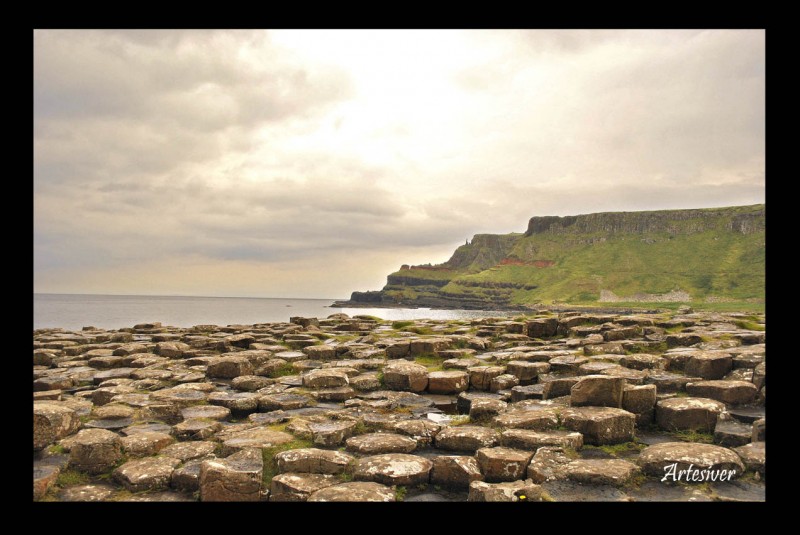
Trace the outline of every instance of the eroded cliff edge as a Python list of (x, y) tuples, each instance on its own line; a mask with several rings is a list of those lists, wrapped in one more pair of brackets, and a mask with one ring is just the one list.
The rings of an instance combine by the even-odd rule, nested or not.
[(379, 291), (353, 292), (351, 299), (334, 306), (398, 306), (485, 309), (527, 308), (543, 304), (592, 304), (614, 302), (763, 302), (765, 291), (765, 204), (721, 208), (635, 212), (612, 212), (567, 216), (538, 216), (530, 218), (526, 232), (502, 235), (478, 234), (469, 242), (457, 248), (448, 262), (437, 265), (404, 266), (387, 277), (387, 284)]

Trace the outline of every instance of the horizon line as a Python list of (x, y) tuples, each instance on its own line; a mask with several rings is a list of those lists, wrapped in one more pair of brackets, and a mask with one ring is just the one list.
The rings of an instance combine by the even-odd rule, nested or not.
[(200, 298), (223, 299), (272, 299), (295, 300), (328, 300), (332, 301), (347, 300), (347, 298), (311, 298), (289, 297), (268, 297), (246, 296), (216, 296), (198, 295), (158, 294), (118, 294), (96, 293), (70, 293), (48, 292), (35, 292), (34, 290), (33, 295), (85, 296), (99, 296), (122, 297), (179, 297)]

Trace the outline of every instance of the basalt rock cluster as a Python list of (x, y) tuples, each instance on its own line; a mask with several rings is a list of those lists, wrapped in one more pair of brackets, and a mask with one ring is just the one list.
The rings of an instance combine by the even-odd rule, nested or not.
[(568, 313), (458, 321), (387, 322), (373, 317), (335, 314), (324, 319), (296, 317), (285, 323), (177, 328), (149, 322), (116, 331), (86, 327), (79, 331), (44, 329), (34, 331), (34, 501), (532, 501), (764, 500), (765, 483), (765, 324), (763, 315), (682, 312), (631, 315)]

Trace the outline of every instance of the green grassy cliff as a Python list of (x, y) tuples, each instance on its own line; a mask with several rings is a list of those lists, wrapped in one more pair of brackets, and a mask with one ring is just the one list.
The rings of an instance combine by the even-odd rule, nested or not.
[(592, 304), (618, 302), (763, 303), (765, 292), (765, 209), (763, 205), (708, 209), (602, 213), (561, 217), (532, 217), (526, 232), (503, 235), (476, 235), (471, 242), (458, 248), (446, 263), (434, 266), (406, 266), (388, 276), (387, 285), (379, 292), (354, 292), (352, 301), (377, 304), (477, 308), (533, 306), (539, 304)]

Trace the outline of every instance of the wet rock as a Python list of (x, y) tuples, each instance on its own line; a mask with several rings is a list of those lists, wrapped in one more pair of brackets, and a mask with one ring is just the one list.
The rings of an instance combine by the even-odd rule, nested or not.
[(312, 345), (303, 348), (302, 352), (306, 354), (309, 359), (327, 361), (333, 360), (337, 357), (336, 347), (328, 345)]
[(732, 370), (732, 357), (727, 353), (707, 351), (693, 354), (688, 360), (685, 366), (685, 373), (689, 376), (695, 376), (710, 380), (721, 379)]
[(59, 500), (65, 502), (93, 502), (106, 501), (117, 491), (114, 487), (103, 484), (88, 484), (69, 487), (62, 490), (58, 495)]
[[(739, 477), (744, 471), (744, 466), (739, 457), (733, 450), (709, 444), (678, 442), (669, 442), (649, 446), (641, 452), (637, 461), (644, 473), (673, 481), (671, 465), (675, 465), (675, 470), (705, 470), (727, 470), (726, 474), (736, 471), (732, 478)], [(677, 478), (678, 473), (674, 472)], [(685, 477), (681, 480), (686, 481)]]
[(303, 386), (309, 388), (334, 388), (349, 385), (349, 379), (347, 375), (344, 371), (335, 369), (317, 369), (309, 372), (303, 376)]
[(490, 392), (499, 392), (502, 390), (508, 390), (518, 385), (520, 381), (516, 376), (509, 374), (503, 374), (495, 377), (491, 380), (489, 388)]
[(395, 423), (391, 428), (396, 432), (408, 436), (416, 440), (419, 447), (423, 447), (431, 445), (435, 437), (443, 426), (428, 420), (406, 420)]
[(381, 381), (376, 373), (366, 373), (350, 378), (350, 386), (356, 390), (361, 392), (368, 391), (374, 391), (380, 389), (382, 385)]
[(516, 376), (522, 384), (528, 384), (535, 381), (540, 374), (548, 373), (550, 370), (550, 364), (544, 362), (510, 361), (507, 365), (506, 373)]
[(460, 371), (439, 371), (428, 373), (428, 384), (427, 388), (430, 393), (435, 394), (457, 394), (467, 389), (469, 382), (469, 376), (466, 372)]
[(623, 392), (626, 382), (624, 379), (610, 377), (606, 377), (601, 375), (588, 375), (582, 377), (571, 387), (570, 394), (570, 401), (572, 406), (600, 406), (615, 407), (619, 408), (622, 404)]
[(765, 426), (766, 428), (765, 418), (761, 418), (753, 422), (752, 427), (752, 442), (765, 441)]
[(646, 354), (633, 354), (624, 356), (620, 361), (620, 364), (625, 367), (637, 370), (664, 369), (666, 365), (666, 362), (664, 358), (658, 355)]
[(34, 391), (59, 390), (64, 390), (69, 389), (75, 386), (75, 382), (72, 378), (65, 375), (51, 375), (53, 376), (42, 377), (34, 381), (33, 386)]
[(225, 459), (206, 460), (200, 465), (200, 501), (261, 501), (263, 462), (260, 450), (254, 449), (246, 449), (232, 455)]
[(151, 395), (153, 399), (158, 400), (175, 405), (179, 407), (187, 407), (201, 403), (206, 402), (208, 394), (202, 391), (185, 388), (174, 387), (160, 390), (152, 393)]
[(231, 385), (234, 389), (242, 391), (253, 392), (266, 387), (274, 383), (274, 379), (257, 375), (245, 375), (243, 376), (238, 376), (232, 380)]
[(44, 497), (48, 490), (54, 486), (60, 472), (60, 468), (58, 466), (50, 465), (34, 465), (33, 474), (33, 500), (37, 501)]
[(477, 398), (470, 403), (469, 416), (471, 422), (487, 421), (507, 410), (508, 404), (502, 400), (490, 398)]
[(173, 443), (160, 451), (161, 455), (177, 459), (183, 462), (204, 457), (212, 454), (216, 448), (216, 443), (208, 441), (195, 441), (191, 442)]
[(411, 453), (417, 448), (417, 440), (393, 433), (370, 433), (350, 438), (346, 440), (346, 446), (347, 450), (362, 454), (369, 455), (388, 453)]
[(514, 481), (523, 478), (526, 472), (527, 467), (533, 455), (532, 452), (519, 450), (505, 447), (492, 447), (490, 448), (482, 448), (476, 451), (476, 458), (482, 474), (487, 482), (493, 482)]
[(206, 460), (212, 460), (214, 456), (207, 457), (190, 460), (174, 470), (171, 475), (170, 484), (171, 488), (181, 491), (188, 492), (194, 492), (199, 490), (200, 478), (200, 470), (202, 463)]
[(582, 433), (585, 443), (596, 445), (614, 444), (631, 441), (633, 437), (635, 422), (635, 415), (627, 411), (621, 409), (605, 407), (578, 407), (561, 410), (561, 419), (565, 428)]
[(246, 357), (236, 356), (228, 356), (226, 357), (219, 357), (209, 364), (206, 371), (208, 377), (233, 379), (233, 378), (246, 375), (254, 375), (254, 368), (250, 361)]
[(765, 473), (765, 461), (766, 457), (765, 442), (753, 442), (743, 446), (732, 448), (739, 455), (747, 470), (757, 472), (763, 476)]
[(525, 334), (531, 338), (545, 338), (555, 336), (557, 333), (559, 322), (558, 318), (547, 318), (543, 319), (536, 319), (525, 322)]
[(472, 401), (476, 399), (494, 399), (501, 400), (501, 398), (498, 394), (483, 392), (467, 391), (459, 394), (456, 400), (456, 408), (458, 413), (463, 414), (468, 414), (471, 408)]
[(580, 377), (563, 377), (551, 379), (544, 383), (544, 387), (542, 395), (542, 399), (547, 400), (570, 395), (572, 386), (573, 386), (579, 381)]
[(437, 456), (432, 459), (433, 465), (431, 473), (431, 483), (447, 487), (460, 488), (464, 488), (469, 486), (471, 482), (484, 480), (477, 461), (473, 456)]
[(319, 401), (326, 402), (341, 402), (353, 398), (356, 394), (353, 388), (346, 386), (341, 387), (325, 388), (311, 392), (312, 396)]
[(220, 421), (226, 421), (230, 419), (231, 414), (231, 410), (226, 407), (214, 405), (200, 405), (198, 406), (188, 407), (181, 410), (181, 414), (183, 419), (203, 418)]
[(117, 434), (111, 431), (100, 429), (84, 429), (71, 439), (70, 452), (70, 465), (89, 474), (99, 474), (112, 469), (122, 457), (121, 440)]
[(556, 428), (559, 424), (558, 413), (554, 408), (545, 408), (529, 410), (512, 405), (512, 407), (509, 411), (494, 418), (493, 422), (496, 426), (504, 428), (529, 429), (542, 431)]
[(302, 473), (283, 473), (272, 478), (270, 486), (270, 492), (269, 501), (274, 502), (300, 502), (305, 501), (309, 498), (311, 494), (317, 491), (334, 485), (341, 482), (338, 478), (330, 475)]
[(462, 425), (463, 426), (448, 427), (440, 431), (435, 438), (435, 444), (436, 448), (451, 451), (469, 451), (473, 452), (483, 447), (491, 447), (499, 444), (499, 433), (492, 429), (483, 427)]
[(113, 478), (131, 492), (138, 492), (148, 490), (168, 490), (172, 472), (181, 463), (176, 459), (169, 457), (149, 457), (129, 461), (113, 471)]
[(403, 361), (389, 363), (384, 367), (383, 374), (383, 380), (388, 389), (415, 392), (422, 392), (428, 387), (428, 374), (427, 369), (423, 366), (415, 363)]
[(173, 426), (173, 434), (180, 440), (197, 440), (201, 441), (211, 437), (223, 427), (219, 421), (202, 418), (188, 418), (182, 422)]
[(342, 452), (310, 448), (303, 448), (281, 452), (275, 455), (275, 462), (280, 473), (312, 473), (336, 475), (346, 473), (355, 460), (353, 456)]
[(731, 448), (744, 445), (751, 442), (752, 434), (752, 426), (741, 423), (733, 419), (724, 420), (720, 418), (717, 422), (714, 431), (714, 443), (722, 446)]
[(623, 391), (622, 408), (636, 415), (636, 426), (646, 426), (653, 422), (655, 411), (657, 389), (655, 385), (642, 385), (638, 386), (626, 386)]
[(750, 382), (730, 380), (710, 380), (691, 383), (686, 384), (686, 391), (690, 396), (713, 399), (732, 405), (748, 404), (753, 402), (757, 393), (757, 388)]
[(260, 449), (273, 447), (293, 441), (294, 437), (287, 433), (281, 431), (277, 431), (262, 427), (255, 427), (231, 433), (222, 443), (221, 452), (221, 456), (226, 456), (244, 449), (256, 448)]
[(315, 492), (308, 498), (308, 502), (395, 502), (395, 492), (390, 488), (382, 484), (371, 482), (349, 482), (327, 487)]
[(753, 378), (753, 382), (756, 387), (760, 390), (765, 384), (766, 371), (765, 370), (765, 362), (760, 363), (754, 369)]
[(423, 457), (408, 454), (392, 453), (365, 457), (358, 460), (354, 476), (355, 480), (372, 481), (388, 485), (399, 485), (408, 486), (428, 483), (430, 472), (433, 466), (431, 461)]
[(80, 421), (76, 412), (68, 407), (56, 403), (36, 402), (33, 408), (33, 447), (34, 451), (39, 450), (60, 439), (72, 434), (78, 430), (80, 426)]
[(468, 501), (475, 502), (517, 502), (526, 501), (533, 502), (542, 501), (543, 492), (541, 487), (535, 484), (530, 480), (518, 481), (502, 483), (488, 483), (480, 481), (475, 481), (470, 484), (469, 491)]
[(125, 453), (132, 457), (138, 457), (154, 455), (176, 441), (171, 435), (159, 432), (141, 432), (132, 434), (121, 439), (122, 448)]
[(539, 431), (524, 429), (507, 429), (501, 433), (501, 437), (500, 441), (501, 445), (506, 447), (529, 451), (536, 451), (538, 448), (552, 446), (575, 449), (580, 449), (583, 445), (583, 438), (582, 434), (577, 432), (557, 430), (547, 431)]
[(356, 421), (338, 421), (334, 422), (325, 422), (309, 424), (308, 428), (311, 433), (313, 444), (318, 446), (327, 447), (336, 447), (342, 445), (346, 439), (352, 436), (357, 425)]
[(659, 426), (668, 430), (697, 430), (711, 433), (715, 428), (719, 415), (725, 411), (725, 406), (721, 402), (705, 398), (679, 397), (659, 401), (656, 406), (656, 421)]
[(260, 398), (258, 407), (259, 411), (266, 412), (276, 410), (292, 410), (310, 406), (313, 402), (312, 398), (301, 394), (285, 393), (277, 394), (265, 395)]
[(173, 341), (171, 342), (161, 342), (157, 343), (154, 352), (157, 355), (171, 359), (177, 359), (183, 357), (185, 353), (191, 349), (190, 345), (180, 342)]
[(543, 396), (545, 385), (540, 383), (541, 384), (535, 384), (524, 386), (515, 386), (511, 388), (511, 401), (514, 402), (530, 399), (543, 399)]
[(606, 485), (621, 486), (626, 484), (641, 471), (636, 464), (620, 459), (576, 459), (565, 465), (565, 474), (568, 479), (582, 483), (597, 485)]
[(678, 333), (676, 334), (671, 334), (667, 335), (665, 340), (668, 347), (686, 347), (695, 345), (703, 342), (703, 338), (697, 334), (687, 333)]
[(489, 390), (493, 379), (504, 374), (505, 370), (505, 366), (478, 366), (468, 369), (469, 375), (470, 387), (476, 390)]
[(96, 407), (92, 412), (92, 416), (99, 419), (116, 419), (131, 418), (134, 414), (134, 409), (128, 406), (119, 404), (107, 404), (100, 407)]
[(232, 412), (239, 413), (249, 413), (257, 410), (261, 396), (256, 393), (245, 393), (213, 392), (208, 396), (207, 401), (212, 405), (220, 406), (228, 409)]

